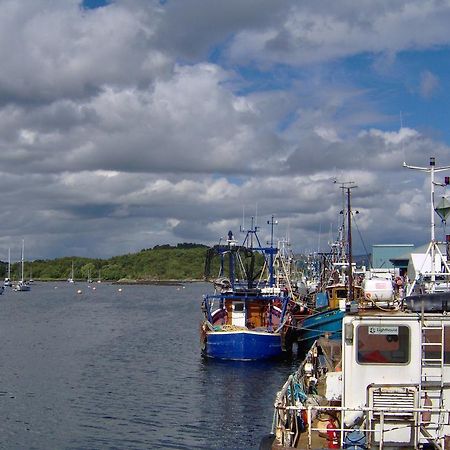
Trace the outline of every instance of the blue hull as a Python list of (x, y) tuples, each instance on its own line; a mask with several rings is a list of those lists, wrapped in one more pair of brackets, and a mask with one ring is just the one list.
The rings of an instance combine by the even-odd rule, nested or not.
[(208, 332), (206, 338), (204, 353), (205, 356), (213, 358), (232, 360), (257, 360), (275, 358), (281, 356), (282, 352), (282, 341), (280, 333), (271, 333), (248, 331), (232, 331), (230, 332)]
[(307, 317), (302, 323), (302, 336), (301, 338), (302, 346), (307, 352), (316, 339), (325, 335), (326, 334), (330, 334), (330, 339), (335, 340), (341, 339), (342, 333), (342, 322), (345, 312), (338, 309), (334, 309), (328, 310)]

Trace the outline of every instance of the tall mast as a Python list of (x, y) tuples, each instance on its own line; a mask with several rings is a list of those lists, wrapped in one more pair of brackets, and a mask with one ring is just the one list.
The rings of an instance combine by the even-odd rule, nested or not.
[(348, 298), (349, 302), (352, 302), (354, 297), (353, 293), (353, 282), (352, 259), (352, 245), (351, 222), (351, 188), (347, 186), (347, 213), (348, 231), (347, 229), (348, 235)]
[[(423, 171), (429, 173), (430, 173), (430, 201), (431, 205), (430, 212), (430, 231), (431, 239), (427, 253), (430, 252), (431, 266), (431, 281), (432, 289), (434, 292), (436, 277), (436, 269), (435, 264), (436, 250), (440, 254), (435, 237), (435, 220), (434, 216), (435, 210), (434, 203), (435, 185), (434, 176), (435, 172), (439, 172), (445, 170), (449, 170), (450, 166), (435, 167), (435, 157), (430, 157), (429, 168), (425, 167), (413, 166), (403, 163), (403, 167), (415, 170)], [(408, 295), (411, 293), (415, 284), (415, 279), (407, 294)]]
[(344, 183), (341, 183), (341, 189), (346, 193), (347, 203), (346, 214), (347, 212), (347, 248), (348, 270), (347, 274), (348, 282), (348, 301), (352, 302), (354, 298), (353, 279), (353, 275), (352, 262), (353, 258), (352, 253), (352, 241), (351, 218), (351, 189), (355, 188), (354, 182), (348, 182)]
[(24, 239), (22, 239), (22, 245), (21, 262), (21, 281), (24, 282)]

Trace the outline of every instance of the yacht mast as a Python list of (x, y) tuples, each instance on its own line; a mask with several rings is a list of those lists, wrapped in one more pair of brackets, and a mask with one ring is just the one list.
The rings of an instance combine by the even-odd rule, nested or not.
[(22, 239), (22, 244), (21, 261), (21, 278), (22, 284), (24, 281), (24, 239)]

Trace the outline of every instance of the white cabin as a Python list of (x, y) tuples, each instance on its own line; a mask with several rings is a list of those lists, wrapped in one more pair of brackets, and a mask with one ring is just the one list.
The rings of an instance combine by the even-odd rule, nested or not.
[[(441, 313), (426, 313), (396, 312), (389, 314), (373, 310), (346, 315), (343, 320), (342, 371), (343, 369), (342, 404), (344, 415), (343, 420), (346, 427), (353, 427), (362, 414), (355, 410), (368, 407), (364, 426), (375, 431), (368, 434), (368, 444), (374, 446), (416, 448), (424, 444), (437, 443), (443, 448), (445, 436), (450, 436), (449, 414), (450, 402), (450, 317)], [(430, 411), (422, 412), (428, 406)]]

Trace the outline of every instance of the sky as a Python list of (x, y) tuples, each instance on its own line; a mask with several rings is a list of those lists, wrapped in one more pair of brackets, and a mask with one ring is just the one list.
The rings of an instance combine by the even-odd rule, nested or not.
[[(248, 228), (253, 215), (264, 243), (271, 236), (267, 221), (276, 217), (275, 240), (287, 238), (296, 252), (326, 251), (342, 220), (342, 183), (352, 183), (351, 200), (354, 211), (353, 241), (355, 253), (370, 253), (372, 244), (424, 244), (430, 239), (430, 175), (403, 168), (403, 162), (427, 168), (432, 155), (438, 166), (450, 165), (449, 107), (450, 103), (450, 0), (341, 0), (158, 0), (0, 0), (0, 186), (2, 210), (0, 225), (0, 259), (20, 259), (21, 239), (25, 240), (25, 259), (44, 259), (64, 256), (107, 257), (134, 252), (157, 245), (191, 242), (213, 245), (231, 229), (238, 240), (244, 239), (239, 227)], [(438, 218), (435, 235), (441, 239), (447, 230)], [(445, 187), (436, 186), (436, 198), (446, 195)], [(450, 171), (436, 174), (439, 181)]]

